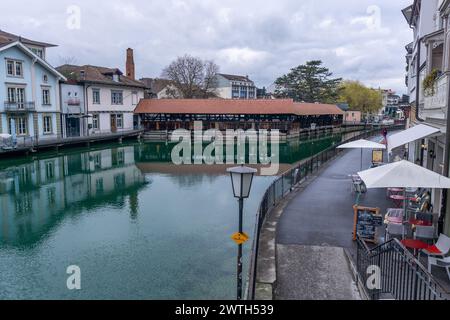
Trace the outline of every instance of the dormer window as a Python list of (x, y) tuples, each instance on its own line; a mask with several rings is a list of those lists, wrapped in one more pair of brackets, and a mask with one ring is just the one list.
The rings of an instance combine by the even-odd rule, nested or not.
[(36, 55), (42, 59), (44, 58), (44, 54), (42, 49), (38, 48), (31, 48), (31, 51), (36, 54)]
[(118, 74), (113, 74), (113, 81), (115, 82), (119, 82), (120, 79)]

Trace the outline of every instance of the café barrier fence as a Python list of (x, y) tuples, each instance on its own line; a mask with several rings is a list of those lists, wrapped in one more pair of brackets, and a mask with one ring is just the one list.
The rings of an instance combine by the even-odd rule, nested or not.
[[(254, 300), (255, 296), (257, 272), (257, 263), (261, 230), (268, 213), (275, 207), (292, 191), (295, 186), (304, 182), (306, 177), (316, 172), (325, 164), (344, 150), (337, 148), (338, 146), (353, 141), (370, 137), (376, 134), (380, 134), (384, 126), (368, 126), (363, 132), (357, 133), (352, 137), (321, 152), (303, 161), (280, 176), (268, 187), (260, 203), (256, 216), (256, 222), (251, 253), (247, 291), (247, 300)], [(404, 124), (385, 127), (391, 130), (401, 130), (405, 128)], [(352, 132), (342, 132), (344, 136)]]
[(398, 239), (393, 239), (370, 250), (365, 241), (358, 236), (357, 239), (357, 268), (359, 279), (368, 297), (372, 300), (388, 299), (403, 300), (447, 300), (444, 289), (436, 282), (432, 276), (422, 264), (402, 245)]

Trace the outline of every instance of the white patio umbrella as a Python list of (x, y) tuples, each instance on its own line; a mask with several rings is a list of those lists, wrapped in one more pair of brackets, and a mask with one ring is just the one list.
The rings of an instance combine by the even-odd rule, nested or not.
[(437, 173), (403, 159), (402, 161), (396, 162), (360, 172), (358, 174), (364, 182), (367, 188), (423, 188), (446, 189), (450, 189), (450, 179)]
[(361, 149), (361, 171), (363, 168), (363, 149), (386, 149), (386, 146), (382, 144), (367, 140), (363, 139), (359, 140), (344, 144), (336, 148), (341, 149)]
[(420, 188), (443, 189), (450, 189), (450, 179), (437, 173), (405, 160), (392, 163), (360, 172), (358, 174), (365, 184), (367, 188), (371, 189), (380, 188), (404, 188), (404, 212), (406, 215), (406, 188)]

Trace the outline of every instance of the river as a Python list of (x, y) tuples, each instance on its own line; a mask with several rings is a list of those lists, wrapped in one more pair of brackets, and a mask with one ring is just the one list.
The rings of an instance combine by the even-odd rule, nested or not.
[[(230, 179), (222, 166), (175, 166), (170, 161), (170, 145), (154, 143), (124, 143), (85, 148), (67, 149), (60, 153), (48, 152), (28, 157), (19, 157), (0, 160), (0, 299), (234, 299), (237, 245), (229, 238), (238, 228), (238, 205), (232, 194)], [(341, 137), (331, 137), (311, 143), (289, 143), (281, 146), (281, 161), (288, 166), (339, 141)], [(275, 178), (257, 176), (254, 180), (251, 196), (245, 203), (244, 230), (252, 236), (257, 208), (265, 190)], [(66, 281), (69, 276), (66, 269), (74, 264), (81, 269), (81, 290), (68, 290)], [(248, 262), (251, 245), (250, 240), (244, 247), (244, 270), (248, 270)]]

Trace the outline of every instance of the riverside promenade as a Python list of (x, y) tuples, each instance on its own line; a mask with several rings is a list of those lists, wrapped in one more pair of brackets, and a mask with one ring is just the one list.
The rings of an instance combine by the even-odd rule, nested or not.
[[(276, 249), (277, 253), (276, 272), (277, 277), (273, 298), (282, 300), (286, 299), (315, 300), (329, 299), (334, 300), (354, 300), (361, 299), (351, 272), (350, 261), (355, 260), (356, 250), (356, 245), (352, 240), (353, 221), (354, 215), (352, 207), (356, 200), (356, 196), (351, 190), (351, 180), (350, 175), (360, 171), (360, 150), (349, 150), (341, 154), (311, 178), (290, 200), (285, 206), (277, 226)], [(371, 207), (379, 207), (383, 214), (390, 205), (386, 198), (385, 189), (372, 189), (360, 199), (360, 205)], [(363, 161), (364, 169), (370, 168), (371, 162), (371, 150), (363, 150)], [(374, 141), (380, 141), (382, 137), (376, 137)]]

